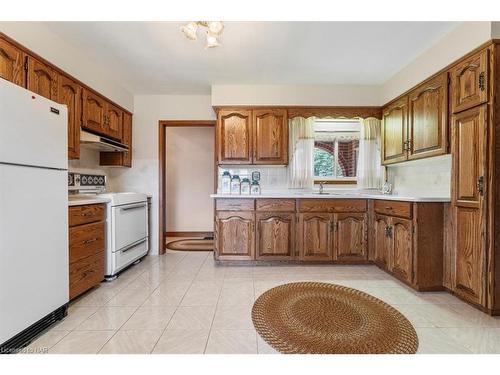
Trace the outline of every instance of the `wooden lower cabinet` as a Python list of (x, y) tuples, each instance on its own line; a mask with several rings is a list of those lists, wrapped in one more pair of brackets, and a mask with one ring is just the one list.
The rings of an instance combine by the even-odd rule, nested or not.
[(334, 218), (335, 222), (334, 226), (335, 230), (334, 239), (334, 243), (333, 260), (337, 261), (354, 262), (360, 261), (364, 262), (368, 260), (367, 243), (367, 215), (364, 213), (337, 213)]
[(255, 245), (255, 215), (253, 211), (217, 211), (216, 215), (215, 232), (215, 239), (216, 253), (219, 259), (224, 260), (249, 260), (254, 259)]
[(412, 284), (413, 280), (413, 238), (412, 231), (413, 229), (411, 220), (396, 218), (391, 218), (392, 223), (390, 229), (389, 234), (392, 240), (392, 249), (389, 266), (389, 271), (402, 280)]
[(301, 213), (299, 216), (299, 229), (298, 233), (299, 249), (299, 259), (302, 261), (333, 261), (333, 243), (332, 239), (333, 225), (333, 215), (326, 213)]
[(91, 205), (86, 205), (69, 207), (69, 300), (74, 298), (100, 283), (104, 278), (105, 236), (105, 206), (102, 204), (95, 204)]
[(374, 262), (382, 268), (387, 270), (389, 265), (390, 241), (390, 237), (388, 235), (388, 229), (390, 225), (390, 217), (382, 215), (375, 214), (373, 222), (374, 250)]
[(295, 214), (279, 212), (275, 213), (259, 212), (256, 215), (256, 259), (261, 260), (267, 259), (272, 260), (289, 260), (294, 258), (295, 252)]

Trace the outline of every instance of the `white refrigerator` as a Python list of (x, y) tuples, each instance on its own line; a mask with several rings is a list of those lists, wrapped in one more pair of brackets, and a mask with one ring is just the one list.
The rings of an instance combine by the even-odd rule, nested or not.
[(51, 324), (65, 316), (69, 293), (68, 238), (67, 151), (67, 108), (0, 78), (0, 353), (12, 351), (25, 345)]

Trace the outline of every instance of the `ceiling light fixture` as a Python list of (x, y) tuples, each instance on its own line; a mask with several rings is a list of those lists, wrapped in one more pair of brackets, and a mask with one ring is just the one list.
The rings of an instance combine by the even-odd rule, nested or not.
[(215, 47), (220, 46), (219, 38), (220, 38), (224, 27), (221, 21), (194, 21), (188, 23), (180, 28), (183, 33), (188, 39), (193, 40), (197, 40), (197, 31), (199, 26), (207, 28), (206, 35), (206, 49)]

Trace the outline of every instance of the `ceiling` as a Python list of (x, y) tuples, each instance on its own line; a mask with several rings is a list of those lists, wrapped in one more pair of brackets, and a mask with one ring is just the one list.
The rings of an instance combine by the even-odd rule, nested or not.
[(385, 82), (441, 37), (457, 26), (458, 22), (226, 22), (221, 47), (205, 50), (202, 32), (197, 41), (189, 41), (179, 30), (181, 23), (171, 22), (45, 22), (48, 27), (106, 69), (133, 94), (209, 94), (211, 84), (293, 84), (322, 85), (337, 84), (378, 85)]

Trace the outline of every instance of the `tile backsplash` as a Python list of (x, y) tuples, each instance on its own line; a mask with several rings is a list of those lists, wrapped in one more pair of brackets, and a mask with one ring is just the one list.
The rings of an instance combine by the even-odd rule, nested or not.
[(397, 164), (387, 167), (387, 180), (392, 184), (394, 193), (399, 194), (411, 193), (412, 194), (422, 194), (426, 196), (450, 196), (451, 176), (452, 161), (451, 155), (445, 155), (434, 157)]
[(228, 171), (231, 175), (239, 175), (241, 179), (244, 178), (249, 178), (251, 181), (251, 176), (252, 172), (256, 171), (260, 172), (261, 176), (260, 185), (262, 190), (266, 191), (269, 190), (280, 190), (287, 188), (287, 167), (281, 166), (253, 166), (251, 165), (247, 166), (235, 165), (233, 166), (225, 165), (223, 166), (219, 166), (218, 171), (218, 187), (220, 190), (221, 182), (221, 176), (224, 171)]
[(97, 174), (106, 176), (106, 187), (108, 191), (113, 191), (113, 180), (110, 176), (110, 168), (106, 167), (99, 166), (99, 158), (100, 156), (99, 151), (82, 147), (81, 146), (80, 153), (80, 159), (76, 160), (68, 160), (68, 168), (69, 172), (81, 173), (88, 174)]

